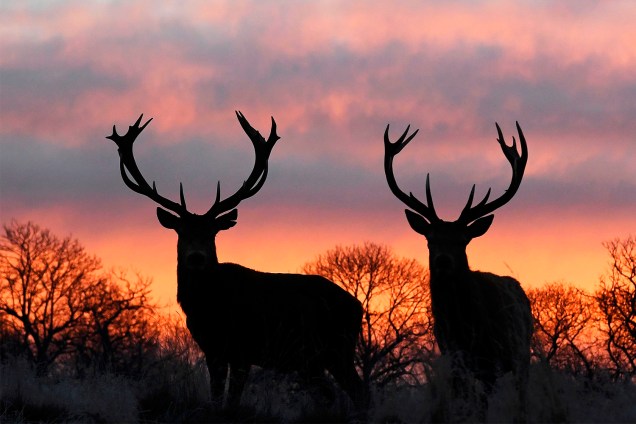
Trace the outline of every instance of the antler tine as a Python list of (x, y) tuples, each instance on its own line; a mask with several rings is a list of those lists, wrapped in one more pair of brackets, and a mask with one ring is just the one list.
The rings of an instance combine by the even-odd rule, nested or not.
[(393, 159), (415, 136), (420, 129), (415, 130), (411, 135), (408, 135), (410, 124), (396, 142), (391, 142), (389, 136), (389, 129), (390, 125), (388, 124), (385, 130), (384, 136), (385, 154), (384, 166), (385, 174), (389, 187), (394, 195), (406, 205), (424, 217), (431, 222), (439, 220), (434, 208), (430, 187), (429, 176), (427, 173), (426, 188), (426, 194), (428, 206), (419, 201), (410, 191), (408, 195), (400, 189), (395, 178), (393, 170)]
[(215, 217), (223, 213), (234, 209), (241, 201), (250, 197), (257, 193), (262, 187), (268, 175), (268, 159), (275, 144), (280, 138), (276, 132), (277, 126), (273, 117), (271, 117), (271, 129), (267, 141), (263, 137), (260, 133), (251, 126), (248, 121), (240, 111), (235, 111), (237, 118), (241, 126), (250, 139), (253, 145), (255, 153), (255, 162), (252, 170), (249, 176), (243, 183), (237, 192), (225, 199), (220, 200), (220, 181), (217, 185), (217, 191), (215, 201), (205, 215)]
[(491, 213), (511, 200), (516, 193), (521, 183), (527, 162), (528, 156), (527, 144), (519, 123), (517, 121), (516, 124), (520, 142), (521, 154), (518, 152), (515, 138), (513, 137), (512, 146), (508, 146), (505, 142), (500, 126), (496, 123), (498, 135), (497, 140), (506, 158), (511, 166), (513, 175), (512, 176), (510, 185), (503, 195), (489, 203), (488, 200), (491, 193), (490, 187), (483, 200), (476, 205), (472, 207), (475, 186), (473, 185), (467, 204), (462, 211), (458, 220), (465, 223), (469, 223), (481, 217)]
[(143, 117), (142, 113), (135, 123), (129, 127), (127, 133), (122, 136), (117, 133), (115, 124), (113, 127), (113, 134), (105, 137), (117, 143), (120, 160), (120, 171), (123, 181), (130, 189), (155, 201), (163, 207), (180, 215), (187, 213), (182, 185), (180, 185), (180, 193), (181, 205), (174, 202), (159, 195), (154, 181), (151, 187), (143, 176), (136, 163), (133, 152), (133, 144), (137, 137), (153, 119), (151, 118), (140, 126)]
[(271, 117), (271, 127), (270, 134), (267, 141), (263, 138), (259, 131), (255, 130), (240, 111), (235, 111), (238, 120), (242, 127), (246, 133), (250, 138), (255, 147), (260, 146), (267, 147), (270, 153), (275, 144), (280, 138), (276, 133), (277, 125), (273, 117)]
[(183, 185), (180, 181), (180, 202), (183, 209), (187, 209), (186, 204), (183, 188)]
[[(427, 200), (428, 208), (435, 219), (438, 219), (437, 216), (434, 206), (430, 188), (429, 175), (427, 172), (426, 185), (426, 196)], [(412, 193), (410, 193), (411, 197), (413, 197)]]
[(408, 124), (406, 129), (398, 139), (395, 143), (391, 142), (388, 135), (390, 124), (387, 124), (384, 135), (385, 149), (388, 150), (390, 149), (392, 155), (395, 156), (416, 136), (420, 129), (416, 129), (411, 135), (407, 135), (411, 127)]

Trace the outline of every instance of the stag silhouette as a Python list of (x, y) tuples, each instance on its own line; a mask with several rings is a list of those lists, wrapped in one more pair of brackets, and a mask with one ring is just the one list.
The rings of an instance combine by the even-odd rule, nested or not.
[[(332, 282), (319, 276), (259, 272), (233, 263), (219, 263), (216, 252), (215, 239), (218, 232), (236, 225), (238, 204), (257, 193), (264, 183), (268, 172), (268, 158), (277, 140), (276, 124), (273, 118), (267, 142), (240, 112), (236, 112), (239, 123), (252, 142), (256, 157), (252, 172), (237, 191), (225, 199), (220, 199), (220, 182), (217, 186), (216, 198), (210, 209), (201, 216), (187, 211), (182, 185), (180, 185), (180, 204), (159, 195), (154, 181), (151, 187), (138, 168), (133, 153), (133, 142), (152, 119), (140, 126), (143, 114), (124, 136), (118, 135), (114, 125), (112, 135), (107, 137), (117, 143), (120, 159), (120, 171), (124, 182), (130, 189), (159, 203), (156, 214), (162, 226), (177, 231), (177, 299), (186, 315), (188, 329), (204, 353), (209, 371), (213, 404), (234, 410), (238, 405), (251, 365), (289, 372), (296, 371), (308, 379), (323, 378), (326, 369), (348, 394), (358, 408), (363, 409), (367, 398), (354, 365), (355, 344), (361, 328), (362, 307), (357, 299)], [(230, 370), (227, 396), (225, 394), (225, 381), (229, 365)]]
[(418, 129), (409, 135), (410, 125), (394, 144), (389, 140), (389, 124), (384, 133), (385, 155), (384, 165), (387, 182), (393, 194), (407, 206), (406, 217), (412, 229), (426, 237), (428, 243), (432, 310), (434, 321), (434, 333), (441, 352), (452, 356), (484, 383), (487, 393), (491, 390), (496, 379), (500, 374), (511, 371), (515, 373), (523, 406), (530, 355), (530, 342), (532, 331), (532, 318), (529, 301), (518, 281), (512, 278), (470, 270), (465, 249), (471, 240), (486, 233), (494, 218), (493, 212), (512, 199), (520, 185), (528, 158), (526, 140), (517, 122), (521, 151), (519, 156), (514, 137), (512, 146), (506, 146), (500, 127), (496, 124), (499, 143), (512, 168), (512, 179), (509, 187), (502, 196), (489, 202), (490, 188), (482, 201), (473, 206), (475, 186), (471, 190), (468, 200), (458, 219), (452, 222), (444, 221), (438, 217), (433, 204), (428, 175), (426, 181), (426, 204), (417, 199), (412, 193), (407, 194), (398, 187), (393, 171), (393, 158), (416, 136)]

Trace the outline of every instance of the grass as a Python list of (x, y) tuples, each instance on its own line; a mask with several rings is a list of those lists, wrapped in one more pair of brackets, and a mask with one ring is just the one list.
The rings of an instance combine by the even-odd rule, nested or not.
[[(114, 423), (143, 422), (148, 423), (171, 422), (345, 422), (351, 411), (349, 402), (339, 389), (310, 388), (294, 376), (282, 375), (277, 372), (254, 369), (243, 394), (240, 411), (230, 415), (217, 413), (210, 407), (207, 374), (204, 363), (162, 363), (139, 380), (107, 374), (96, 374), (80, 379), (57, 377), (36, 377), (35, 371), (25, 361), (11, 360), (0, 365), (0, 423)], [(636, 422), (636, 387), (633, 382), (614, 382), (607, 378), (590, 379), (563, 374), (538, 363), (531, 366), (527, 404), (527, 422), (535, 423)], [(476, 407), (479, 397), (479, 384), (473, 398), (455, 399), (451, 395), (449, 363), (442, 358), (433, 365), (433, 375), (428, 383), (414, 386), (398, 385), (386, 387), (374, 393), (374, 405), (369, 414), (369, 421), (380, 423), (425, 423), (438, 421), (473, 422), (477, 419)], [(517, 410), (512, 376), (503, 376), (488, 399), (486, 422), (512, 422)]]

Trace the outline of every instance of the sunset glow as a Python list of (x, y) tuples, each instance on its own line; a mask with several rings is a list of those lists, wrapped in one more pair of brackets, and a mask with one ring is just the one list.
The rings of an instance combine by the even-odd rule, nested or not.
[(135, 153), (142, 171), (164, 196), (177, 200), (179, 182), (183, 182), (189, 209), (202, 214), (213, 201), (217, 180), (226, 197), (238, 188), (254, 164), (252, 147), (233, 114), (239, 109), (262, 134), (268, 134), (271, 116), (275, 117), (281, 138), (271, 154), (268, 181), (257, 195), (240, 204), (238, 225), (216, 238), (220, 259), (266, 271), (299, 272), (302, 265), (334, 246), (372, 242), (389, 245), (398, 255), (428, 263), (426, 240), (408, 227), (401, 202), (390, 193), (383, 171), (383, 131), (389, 123), (393, 140), (409, 125), (420, 133), (394, 161), (399, 186), (423, 199), (426, 175), (430, 172), (433, 197), (442, 218), (455, 220), (475, 183), (478, 198), (491, 186), (496, 197), (509, 185), (511, 169), (495, 141), (497, 121), (510, 145), (518, 120), (528, 140), (529, 160), (524, 179), (514, 199), (498, 211), (489, 233), (471, 243), (468, 252), (472, 268), (518, 277), (525, 288), (559, 280), (592, 290), (610, 261), (602, 242), (636, 233), (636, 4), (630, 1), (507, 2), (503, 1), (403, 2), (394, 3), (351, 1), (210, 2), (196, 1), (159, 6), (151, 1), (108, 2), (52, 1), (48, 2), (4, 2), (0, 7), (0, 222), (31, 220), (61, 236), (71, 234), (108, 266), (131, 269), (153, 279), (157, 298), (172, 303), (176, 290), (176, 235), (158, 225), (153, 202), (128, 190), (120, 178), (116, 145), (106, 138), (115, 123), (121, 134), (142, 114), (153, 121), (137, 140)]

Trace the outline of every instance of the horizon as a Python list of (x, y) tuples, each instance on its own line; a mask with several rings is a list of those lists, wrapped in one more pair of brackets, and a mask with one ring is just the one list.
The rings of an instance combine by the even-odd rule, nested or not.
[(135, 156), (146, 179), (156, 181), (160, 194), (175, 201), (182, 181), (190, 211), (202, 213), (213, 201), (218, 180), (224, 196), (236, 191), (255, 160), (252, 146), (233, 114), (240, 109), (254, 128), (267, 135), (274, 116), (280, 137), (270, 157), (268, 179), (259, 193), (239, 205), (238, 225), (217, 237), (218, 258), (262, 271), (298, 273), (303, 265), (335, 246), (375, 242), (428, 266), (426, 240), (410, 228), (404, 215), (405, 206), (391, 194), (383, 173), (383, 131), (389, 123), (393, 142), (409, 125), (420, 132), (397, 157), (394, 167), (399, 186), (423, 200), (426, 175), (430, 173), (432, 196), (441, 219), (457, 218), (474, 183), (479, 200), (491, 186), (493, 198), (501, 195), (510, 182), (511, 168), (496, 142), (496, 121), (510, 146), (519, 120), (528, 144), (529, 158), (525, 176), (513, 200), (498, 210), (490, 230), (467, 247), (471, 268), (516, 277), (526, 289), (561, 280), (592, 291), (608, 267), (610, 257), (602, 243), (636, 233), (636, 86), (635, 5), (630, 2), (569, 1), (556, 4), (529, 2), (403, 2), (393, 5), (323, 1), (270, 3), (200, 2), (161, 6), (146, 1), (85, 3), (64, 2), (5, 4), (0, 7), (0, 107), (0, 216), (2, 224), (31, 221), (61, 237), (71, 235), (107, 266), (132, 270), (152, 279), (156, 299), (174, 302), (176, 291), (176, 235), (158, 225), (153, 202), (130, 191), (121, 180), (115, 144), (105, 139), (115, 123), (121, 135), (141, 114), (154, 120), (137, 139)]

